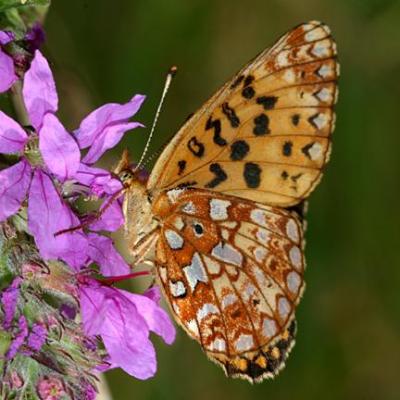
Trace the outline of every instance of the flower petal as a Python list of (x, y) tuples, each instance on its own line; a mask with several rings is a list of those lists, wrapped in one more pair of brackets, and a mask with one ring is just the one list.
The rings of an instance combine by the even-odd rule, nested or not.
[(88, 253), (90, 258), (100, 266), (101, 274), (105, 276), (113, 276), (126, 275), (130, 273), (130, 267), (116, 250), (111, 239), (105, 236), (100, 235), (93, 233), (88, 234), (89, 245)]
[(80, 224), (79, 220), (67, 205), (62, 200), (49, 176), (40, 170), (36, 170), (33, 177), (29, 193), (28, 216), (28, 225), (37, 245), (41, 255), (46, 260), (59, 258), (63, 260), (73, 268), (78, 268), (87, 262), (88, 243), (87, 239), (81, 230), (62, 234), (54, 236), (56, 232), (75, 227)]
[[(115, 200), (110, 204), (111, 196), (106, 196), (100, 209), (101, 214), (100, 218), (91, 224), (90, 225), (90, 229), (96, 231), (104, 230), (108, 231), (113, 232), (119, 229), (124, 223), (124, 217), (119, 199)], [(103, 212), (104, 207), (106, 207), (105, 211)]]
[(35, 323), (32, 327), (31, 331), (27, 339), (27, 346), (32, 350), (37, 352), (40, 351), (45, 342), (47, 338), (47, 331), (44, 326), (40, 323)]
[(40, 129), (44, 115), (49, 112), (55, 112), (58, 108), (58, 98), (54, 79), (48, 63), (39, 50), (36, 51), (30, 68), (25, 75), (23, 87), (23, 95), (32, 125), (38, 130)]
[(39, 147), (42, 157), (50, 171), (63, 181), (74, 176), (79, 167), (80, 161), (80, 151), (78, 145), (72, 136), (68, 133), (55, 115), (51, 114), (46, 114), (43, 119), (43, 124), (39, 134)]
[(130, 101), (124, 104), (112, 103), (106, 104), (95, 110), (86, 117), (81, 123), (80, 127), (74, 132), (81, 148), (86, 148), (93, 144), (106, 127), (113, 125), (120, 125), (121, 123), (125, 123), (138, 111), (146, 96), (140, 95), (135, 95)]
[(18, 152), (23, 150), (25, 144), (28, 138), (27, 134), (17, 122), (11, 118), (1, 111), (0, 112), (0, 153), (10, 154)]
[(7, 91), (18, 78), (15, 73), (14, 64), (13, 58), (5, 53), (0, 49), (0, 78), (1, 76), (0, 83), (0, 93)]
[(146, 296), (136, 294), (121, 290), (121, 293), (130, 301), (135, 304), (139, 313), (145, 320), (150, 330), (162, 337), (167, 344), (172, 344), (175, 339), (176, 333), (175, 328), (168, 315), (158, 304)]
[(115, 289), (113, 297), (107, 299), (105, 308), (106, 312), (102, 329), (101, 335), (112, 364), (116, 364), (123, 369), (129, 374), (140, 379), (147, 379), (154, 376), (157, 367), (155, 351), (154, 347), (148, 337), (149, 333), (146, 323), (136, 309), (135, 305), (122, 296), (117, 294), (120, 290)]
[(105, 194), (113, 194), (122, 189), (122, 184), (120, 180), (113, 177), (109, 171), (100, 168), (90, 167), (83, 163), (81, 163), (76, 174), (74, 178), (80, 183), (90, 188), (90, 193), (100, 197)]
[(115, 125), (107, 126), (104, 129), (97, 137), (95, 142), (92, 145), (83, 160), (86, 164), (91, 164), (95, 162), (109, 149), (114, 147), (123, 137), (124, 133), (137, 127), (143, 127), (143, 125), (137, 122), (133, 122), (129, 123), (123, 123)]
[(25, 198), (29, 186), (31, 175), (31, 167), (24, 159), (18, 163), (6, 169), (0, 171), (0, 221), (4, 221), (4, 220), (18, 211), (22, 202)]
[(79, 293), (82, 322), (85, 333), (89, 336), (94, 336), (99, 334), (104, 320), (104, 310), (103, 310), (106, 293), (98, 283), (93, 279), (88, 278), (86, 283), (79, 286)]
[(22, 281), (21, 277), (16, 277), (13, 281), (10, 286), (5, 289), (0, 296), (1, 301), (4, 315), (3, 314), (3, 319), (2, 324), (3, 328), (7, 330), (10, 329), (13, 320), (15, 316), (20, 291), (19, 287)]
[[(149, 379), (155, 375), (157, 368), (156, 356), (154, 346), (148, 338), (140, 338), (132, 333), (128, 335), (126, 331), (122, 331), (119, 335), (111, 335), (107, 333), (101, 335), (111, 363), (121, 368), (130, 375), (142, 380)], [(106, 319), (104, 326), (108, 327), (112, 326)]]
[(0, 31), (0, 45), (5, 45), (14, 40), (15, 38), (15, 36), (13, 32), (9, 31)]
[(18, 332), (11, 343), (9, 348), (6, 354), (6, 359), (10, 360), (15, 357), (17, 353), (21, 347), (24, 343), (26, 338), (28, 335), (28, 324), (26, 319), (24, 315), (21, 315), (18, 322), (18, 326), (19, 330)]

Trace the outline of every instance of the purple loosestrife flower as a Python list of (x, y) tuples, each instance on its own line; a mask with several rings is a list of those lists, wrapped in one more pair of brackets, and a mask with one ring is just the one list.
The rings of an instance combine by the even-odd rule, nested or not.
[[(68, 133), (55, 115), (58, 108), (58, 97), (52, 73), (46, 60), (40, 52), (36, 51), (30, 68), (25, 75), (23, 87), (23, 98), (35, 133), (30, 135), (16, 122), (0, 111), (0, 153), (19, 153), (23, 156), (18, 163), (9, 168), (0, 171), (0, 222), (18, 211), (28, 192), (28, 227), (34, 238), (42, 257), (47, 260), (60, 258), (72, 267), (77, 269), (86, 264), (88, 251), (97, 246), (100, 239), (94, 235), (87, 237), (81, 229), (54, 236), (57, 232), (80, 226), (80, 221), (60, 195), (60, 184), (64, 187), (69, 182), (76, 182), (84, 187), (89, 194), (105, 197), (105, 205), (110, 195), (122, 188), (121, 183), (107, 171), (87, 165), (80, 160), (80, 150), (78, 144), (83, 148), (90, 147), (84, 161), (94, 162), (108, 149), (116, 144), (126, 131), (142, 125), (137, 122), (129, 122), (129, 118), (137, 112), (145, 97), (137, 94), (126, 104), (106, 104), (88, 115), (75, 133), (76, 139)], [(116, 200), (105, 212), (100, 221), (96, 221), (91, 228), (95, 230), (116, 230), (124, 221), (119, 204)], [(32, 152), (28, 149), (38, 143), (38, 149)]]
[(25, 316), (21, 315), (19, 319), (18, 326), (18, 331), (16, 335), (14, 337), (6, 354), (6, 358), (9, 360), (15, 357), (15, 356), (18, 352), (28, 336), (28, 324), (26, 319)]
[(120, 104), (112, 103), (104, 105), (92, 112), (83, 120), (78, 129), (74, 132), (81, 149), (90, 148), (83, 160), (85, 164), (92, 164), (98, 160), (105, 151), (113, 147), (119, 142), (126, 131), (138, 127), (143, 127), (142, 123), (134, 122), (129, 122), (129, 118), (136, 114), (144, 100), (146, 96), (136, 95), (126, 104)]
[(5, 31), (0, 31), (0, 93), (4, 92), (8, 90), (18, 78), (15, 72), (14, 63), (13, 58), (9, 55), (3, 51), (2, 46), (3, 46), (14, 40), (14, 33)]
[(98, 281), (88, 278), (83, 278), (80, 285), (80, 301), (84, 331), (88, 336), (100, 335), (108, 353), (111, 367), (119, 367), (123, 369), (129, 374), (139, 379), (147, 379), (155, 375), (157, 365), (154, 347), (149, 338), (150, 330), (162, 337), (167, 344), (171, 344), (175, 338), (175, 329), (166, 312), (158, 306), (158, 302), (153, 300), (154, 295), (157, 299), (157, 289), (153, 288), (150, 296), (135, 294), (112, 287), (101, 285)]
[(47, 331), (43, 324), (37, 323), (35, 323), (32, 327), (31, 331), (27, 339), (27, 345), (30, 350), (36, 352), (40, 351), (45, 342), (47, 338)]
[(16, 277), (8, 288), (3, 291), (1, 295), (1, 302), (4, 313), (3, 323), (2, 324), (4, 329), (8, 329), (10, 328), (15, 315), (19, 294), (20, 290), (19, 287), (22, 281), (21, 277)]

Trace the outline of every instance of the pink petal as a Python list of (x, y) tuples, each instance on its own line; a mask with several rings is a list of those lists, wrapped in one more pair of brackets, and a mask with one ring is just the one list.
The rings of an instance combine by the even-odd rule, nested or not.
[(155, 302), (146, 296), (136, 294), (121, 290), (121, 293), (130, 301), (135, 304), (139, 313), (145, 320), (150, 330), (162, 337), (167, 344), (172, 344), (175, 339), (176, 331), (167, 313)]
[(87, 239), (81, 230), (54, 236), (56, 232), (74, 227), (80, 224), (79, 220), (61, 198), (49, 176), (40, 170), (35, 170), (29, 193), (28, 214), (28, 225), (37, 245), (41, 255), (45, 259), (61, 259), (74, 268), (78, 268), (87, 262), (88, 244)]
[(82, 122), (79, 128), (75, 132), (78, 141), (81, 148), (86, 148), (93, 144), (106, 127), (113, 125), (119, 125), (122, 123), (126, 123), (139, 109), (145, 98), (143, 95), (135, 95), (129, 102), (124, 104), (112, 103), (106, 104), (95, 110), (86, 117)]
[[(120, 334), (116, 335), (105, 333), (101, 335), (111, 363), (121, 368), (130, 375), (142, 380), (149, 379), (155, 375), (157, 368), (156, 356), (154, 346), (148, 338), (142, 339), (137, 336), (139, 335), (130, 334), (128, 335), (124, 330)], [(106, 320), (104, 326), (107, 328), (113, 326)]]
[(89, 244), (88, 254), (90, 258), (100, 266), (100, 271), (103, 276), (113, 276), (126, 275), (130, 273), (130, 267), (116, 250), (114, 247), (113, 241), (108, 237), (92, 233), (88, 234)]
[(91, 164), (95, 162), (109, 149), (114, 147), (122, 138), (125, 133), (126, 132), (133, 129), (137, 127), (143, 127), (143, 125), (137, 122), (132, 122), (130, 123), (124, 123), (105, 127), (103, 131), (98, 135), (95, 141), (86, 155), (82, 161), (88, 164)]
[(18, 163), (6, 169), (0, 171), (0, 221), (3, 221), (10, 216), (17, 212), (26, 196), (31, 177), (31, 167), (24, 159)]
[(89, 336), (94, 336), (99, 334), (104, 320), (104, 310), (106, 291), (103, 291), (101, 286), (94, 280), (90, 279), (87, 284), (83, 284), (79, 286), (80, 308), (81, 308), (82, 322), (85, 333)]
[(6, 54), (0, 49), (0, 93), (7, 91), (13, 84), (18, 78), (15, 73), (14, 64), (13, 60), (10, 56)]
[(148, 337), (149, 333), (148, 328), (145, 322), (137, 311), (135, 305), (120, 296), (116, 297), (106, 299), (106, 313), (100, 334), (102, 338), (112, 363), (117, 365), (129, 374), (140, 379), (147, 379), (154, 376), (157, 367), (155, 351), (154, 347)]
[(122, 188), (122, 184), (119, 179), (113, 177), (109, 171), (99, 168), (91, 167), (81, 163), (77, 172), (74, 178), (80, 183), (90, 188), (91, 194), (97, 195), (99, 197), (105, 194), (113, 194)]
[[(90, 225), (90, 229), (97, 231), (104, 230), (112, 232), (118, 230), (124, 223), (124, 217), (120, 203), (118, 200), (114, 200), (110, 205), (110, 196), (107, 196), (103, 202), (102, 206), (100, 208), (100, 212), (102, 212), (100, 218)], [(106, 207), (105, 211), (103, 212), (104, 207)]]
[(58, 98), (54, 79), (48, 63), (39, 50), (36, 51), (30, 68), (25, 75), (23, 89), (23, 95), (32, 125), (36, 128), (37, 132), (40, 129), (44, 115), (49, 112), (55, 113), (58, 108)]
[(113, 367), (120, 367), (131, 375), (140, 379), (146, 379), (154, 375), (156, 371), (156, 360), (154, 347), (149, 339), (149, 331), (146, 322), (139, 313), (134, 303), (130, 302), (119, 289), (102, 286), (92, 280), (85, 285), (80, 285), (80, 300), (84, 330), (87, 335), (101, 335), (109, 356), (109, 360)]
[(28, 138), (26, 133), (18, 123), (1, 111), (0, 112), (0, 153), (10, 154), (18, 152), (23, 150), (25, 144)]
[(80, 151), (78, 145), (72, 136), (68, 133), (55, 115), (51, 114), (46, 114), (43, 119), (43, 124), (39, 134), (39, 148), (42, 156), (47, 166), (51, 172), (59, 177), (63, 181), (74, 176), (79, 167), (80, 161)]

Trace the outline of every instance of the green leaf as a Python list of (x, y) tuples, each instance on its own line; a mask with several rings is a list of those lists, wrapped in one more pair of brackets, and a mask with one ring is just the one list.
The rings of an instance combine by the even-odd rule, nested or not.
[(0, 0), (0, 12), (3, 12), (12, 8), (16, 8), (32, 6), (47, 6), (50, 4), (50, 0)]

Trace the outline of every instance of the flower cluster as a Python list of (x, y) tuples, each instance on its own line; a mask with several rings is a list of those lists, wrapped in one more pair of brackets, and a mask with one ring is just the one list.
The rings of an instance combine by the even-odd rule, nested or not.
[[(0, 153), (13, 156), (14, 164), (0, 171), (0, 222), (5, 221), (27, 206), (27, 230), (33, 238), (42, 259), (46, 261), (61, 260), (71, 268), (71, 274), (75, 279), (84, 331), (88, 337), (100, 336), (107, 351), (106, 363), (110, 367), (120, 367), (133, 376), (143, 380), (153, 376), (156, 370), (155, 350), (149, 338), (151, 330), (162, 337), (166, 343), (171, 344), (175, 337), (175, 330), (166, 312), (159, 307), (159, 292), (155, 286), (143, 295), (135, 294), (107, 285), (87, 275), (87, 271), (94, 262), (99, 268), (98, 272), (105, 277), (129, 275), (130, 267), (115, 249), (111, 238), (103, 233), (116, 231), (124, 223), (120, 195), (123, 184), (109, 172), (92, 165), (108, 150), (115, 146), (126, 132), (144, 125), (130, 120), (138, 111), (145, 99), (144, 95), (135, 95), (125, 104), (110, 103), (103, 105), (86, 116), (76, 130), (69, 132), (57, 118), (58, 98), (55, 82), (47, 60), (37, 48), (44, 36), (37, 27), (27, 34), (33, 58), (24, 76), (19, 78), (15, 68), (15, 60), (2, 49), (14, 39), (12, 34), (0, 31), (0, 93), (9, 90), (18, 79), (22, 79), (22, 96), (29, 120), (29, 126), (23, 126), (0, 110)], [(23, 313), (16, 313), (22, 278), (17, 276), (1, 294), (2, 326), (13, 336), (5, 358), (12, 359), (18, 353), (28, 355), (41, 349), (47, 338), (46, 326), (39, 322), (28, 322)], [(94, 219), (78, 213), (75, 206), (76, 201), (81, 195), (102, 200), (99, 217)], [(41, 387), (44, 392), (52, 380), (47, 380)]]

